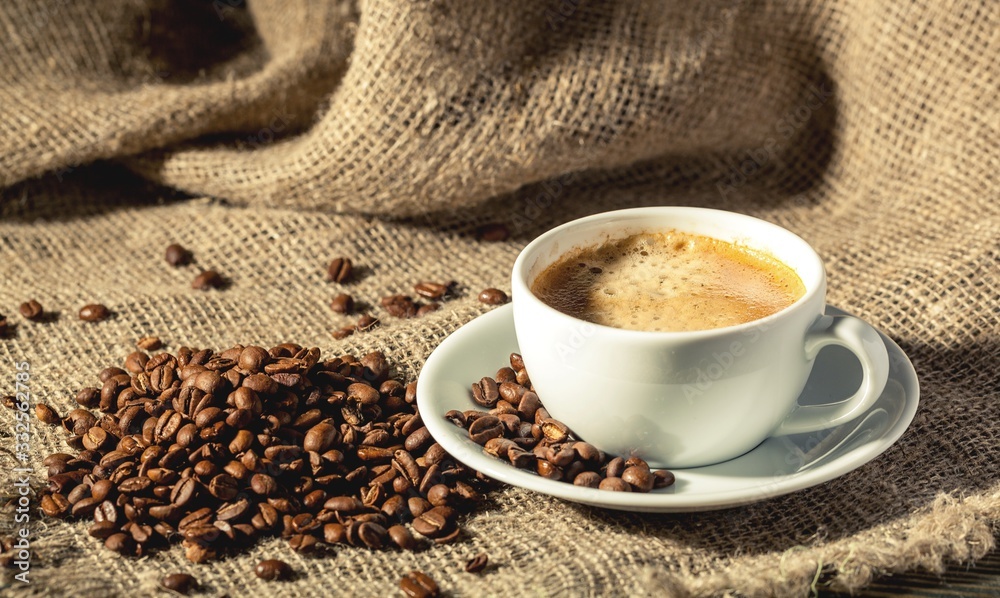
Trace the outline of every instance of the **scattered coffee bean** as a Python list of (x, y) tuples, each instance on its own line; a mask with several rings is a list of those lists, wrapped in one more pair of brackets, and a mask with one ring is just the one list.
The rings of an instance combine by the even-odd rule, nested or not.
[(173, 573), (165, 576), (161, 579), (161, 586), (167, 589), (183, 595), (187, 595), (193, 590), (197, 589), (198, 583), (195, 577), (186, 573)]
[(491, 242), (500, 242), (509, 238), (509, 229), (504, 223), (488, 223), (477, 228), (476, 233), (478, 238), (484, 241)]
[(440, 304), (436, 302), (432, 302), (421, 306), (417, 311), (417, 317), (422, 317), (439, 309), (440, 309)]
[(333, 338), (337, 340), (341, 340), (350, 336), (356, 332), (356, 328), (353, 326), (349, 326), (347, 327), (339, 328), (332, 333)]
[(337, 257), (330, 262), (327, 271), (327, 280), (339, 283), (344, 283), (349, 281), (353, 272), (353, 264), (351, 258), (341, 257)]
[(19, 313), (25, 318), (32, 321), (40, 320), (44, 314), (43, 306), (35, 299), (32, 299), (19, 305)]
[(182, 266), (191, 263), (191, 252), (176, 243), (168, 244), (165, 257), (168, 263), (172, 266)]
[[(403, 523), (414, 520), (414, 529), (439, 544), (460, 538), (459, 515), (481, 501), (486, 483), (436, 445), (415, 409), (416, 386), (391, 378), (392, 367), (382, 353), (322, 359), (319, 350), (286, 343), (270, 348), (238, 345), (220, 353), (181, 347), (176, 354), (135, 352), (126, 359), (125, 368), (109, 367), (100, 372), (101, 388), (88, 387), (77, 393), (78, 407), (62, 418), (46, 412), (41, 416), (73, 433), (67, 441), (78, 452), (50, 454), (44, 461), (50, 484), (40, 492), (40, 507), (50, 517), (94, 518), (88, 533), (123, 555), (142, 556), (179, 540), (189, 561), (202, 563), (246, 549), (259, 537), (281, 535), (294, 551), (311, 552), (324, 543), (343, 543), (375, 550), (393, 546), (411, 550), (420, 545)], [(476, 425), (481, 434), (501, 434), (509, 414)]]
[(226, 281), (220, 273), (214, 270), (205, 270), (196, 276), (191, 283), (192, 288), (197, 290), (220, 289), (226, 286)]
[(139, 349), (146, 351), (154, 351), (158, 350), (163, 346), (160, 338), (155, 336), (147, 336), (139, 339), (136, 344)]
[(363, 314), (359, 319), (355, 327), (357, 331), (362, 332), (370, 330), (378, 326), (381, 322), (376, 318), (367, 314)]
[(475, 573), (481, 572), (488, 565), (488, 555), (485, 553), (480, 553), (466, 562), (465, 569), (466, 572)]
[(440, 595), (440, 591), (438, 586), (434, 580), (424, 573), (419, 571), (411, 571), (402, 578), (400, 582), (400, 587), (407, 598), (434, 598)]
[(341, 293), (334, 297), (330, 305), (331, 308), (334, 312), (342, 314), (348, 314), (352, 312), (354, 308), (354, 301), (352, 295), (345, 293)]
[(105, 306), (101, 304), (89, 304), (82, 307), (79, 311), (78, 315), (80, 320), (91, 322), (97, 322), (105, 320), (111, 315), (109, 309)]
[(0, 338), (5, 338), (8, 334), (10, 330), (10, 326), (8, 320), (6, 316), (0, 313)]
[(175, 267), (188, 264), (191, 260), (191, 253), (179, 244), (171, 244), (166, 249), (165, 254), (165, 258), (168, 264)]
[(478, 296), (478, 300), (483, 303), (489, 305), (501, 305), (508, 302), (508, 297), (505, 292), (495, 288), (487, 288), (480, 292)]
[(283, 561), (275, 559), (269, 559), (259, 562), (256, 566), (254, 572), (257, 577), (266, 580), (284, 580), (290, 578), (292, 573), (292, 569), (290, 565)]
[(37, 403), (35, 409), (36, 417), (42, 422), (46, 424), (53, 425), (59, 424), (62, 420), (52, 407), (42, 403)]
[(411, 318), (416, 316), (418, 308), (409, 296), (401, 295), (392, 295), (381, 298), (381, 305), (391, 315), (398, 318)]
[(442, 299), (449, 292), (449, 286), (445, 284), (429, 281), (421, 281), (414, 285), (414, 290), (416, 294), (427, 299), (438, 300)]

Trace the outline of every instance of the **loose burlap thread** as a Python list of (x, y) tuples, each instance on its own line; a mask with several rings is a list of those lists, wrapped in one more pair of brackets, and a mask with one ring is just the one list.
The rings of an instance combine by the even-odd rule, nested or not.
[[(596, 211), (641, 205), (699, 205), (745, 212), (779, 223), (813, 243), (828, 265), (831, 303), (864, 317), (897, 341), (914, 363), (921, 385), (921, 405), (913, 425), (895, 446), (862, 468), (818, 487), (738, 508), (698, 514), (631, 514), (584, 507), (510, 487), (493, 492), (485, 508), (468, 519), (463, 541), (415, 553), (339, 548), (328, 558), (299, 557), (276, 539), (210, 566), (191, 565), (176, 547), (139, 560), (115, 557), (85, 534), (86, 526), (33, 517), (31, 584), (4, 579), (6, 589), (41, 595), (148, 595), (165, 572), (190, 571), (214, 594), (369, 595), (394, 593), (405, 571), (423, 569), (453, 595), (802, 595), (817, 587), (857, 590), (879, 575), (974, 561), (994, 547), (1000, 516), (1000, 375), (1000, 225), (998, 180), (1000, 8), (988, 1), (899, 3), (852, 0), (770, 2), (464, 2), (377, 0), (366, 2), (35, 2), (18, 0), (0, 6), (0, 116), (0, 310), (17, 326), (0, 344), (0, 394), (13, 393), (14, 362), (31, 362), (31, 395), (65, 413), (102, 367), (125, 358), (141, 335), (159, 334), (169, 348), (294, 341), (333, 354), (383, 349), (404, 377), (415, 378), (424, 359), (445, 336), (487, 309), (474, 298), (486, 286), (508, 287), (509, 268), (522, 244), (553, 225)], [(461, 295), (433, 315), (406, 321), (385, 316), (382, 328), (335, 342), (329, 332), (351, 321), (326, 307), (339, 286), (324, 281), (324, 265), (335, 255), (353, 256), (361, 276), (348, 290), (374, 306), (383, 295), (409, 292), (417, 279), (457, 280)], [(42, 456), (65, 448), (63, 431), (40, 426), (32, 437), (33, 484), (43, 485)], [(299, 572), (293, 582), (266, 585), (249, 573), (257, 559), (283, 557)], [(194, 292), (189, 282), (202, 267), (219, 269), (232, 283), (224, 291)], [(78, 307), (98, 300), (112, 308), (116, 317), (94, 326), (76, 320)], [(172, 241), (192, 249), (198, 263), (181, 269), (167, 267), (161, 252)], [(16, 314), (16, 305), (34, 296), (54, 315), (46, 323), (29, 323)], [(476, 225), (504, 221), (514, 234), (499, 244), (476, 240)], [(1, 467), (13, 467), (13, 415), (3, 410)], [(481, 576), (463, 572), (464, 560), (484, 550), (493, 565)], [(7, 533), (16, 528), (10, 505), (0, 518)], [(14, 497), (14, 477), (7, 477), (1, 493)]]

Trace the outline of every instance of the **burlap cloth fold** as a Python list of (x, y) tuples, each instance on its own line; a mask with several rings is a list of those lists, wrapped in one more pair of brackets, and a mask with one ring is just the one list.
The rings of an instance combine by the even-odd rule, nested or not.
[[(77, 388), (94, 383), (97, 370), (129, 353), (138, 337), (157, 333), (171, 348), (293, 341), (334, 353), (381, 348), (409, 378), (441, 339), (486, 309), (474, 297), (484, 286), (504, 287), (517, 250), (538, 232), (577, 216), (628, 205), (689, 204), (742, 211), (780, 223), (812, 242), (828, 263), (831, 303), (857, 313), (893, 336), (914, 362), (923, 391), (915, 423), (895, 446), (860, 470), (814, 488), (741, 508), (684, 515), (631, 514), (577, 506), (514, 488), (494, 492), (486, 509), (468, 519), (466, 541), (413, 554), (341, 548), (333, 558), (303, 559), (275, 539), (213, 566), (191, 566), (177, 549), (139, 560), (114, 557), (85, 534), (85, 526), (32, 517), (32, 583), (11, 582), (0, 590), (99, 596), (149, 593), (164, 572), (192, 570), (211, 594), (394, 595), (402, 573), (423, 568), (453, 595), (803, 595), (812, 587), (862, 588), (874, 575), (976, 560), (994, 545), (1000, 517), (1000, 265), (1000, 109), (1000, 5), (992, 1), (651, 2), (374, 0), (358, 3), (261, 0), (85, 2), (7, 0), (0, 8), (0, 309), (17, 327), (0, 345), (0, 394), (12, 393), (15, 362), (30, 361), (32, 395), (65, 413)], [(336, 287), (323, 281), (324, 264), (338, 253), (353, 257), (364, 273), (351, 292), (371, 302), (425, 279), (460, 281), (462, 295), (434, 314), (335, 342), (329, 332), (349, 322), (326, 307)], [(172, 241), (194, 250), (198, 267), (214, 267), (233, 281), (227, 290), (202, 293), (189, 289), (196, 267), (169, 269), (161, 254)], [(301, 574), (294, 582), (266, 586), (249, 572), (264, 555), (287, 559)], [(34, 464), (64, 445), (62, 431), (40, 426), (32, 438)], [(111, 306), (117, 317), (96, 326), (77, 321), (78, 307), (96, 300)], [(34, 297), (57, 317), (35, 325), (15, 315), (18, 303)], [(514, 234), (499, 244), (476, 240), (476, 225), (504, 221)], [(12, 467), (13, 415), (3, 409), (1, 467)], [(466, 558), (484, 550), (496, 566), (478, 577), (461, 570)], [(5, 531), (15, 529), (11, 506), (1, 512)], [(4, 478), (3, 496), (14, 496), (13, 479)]]

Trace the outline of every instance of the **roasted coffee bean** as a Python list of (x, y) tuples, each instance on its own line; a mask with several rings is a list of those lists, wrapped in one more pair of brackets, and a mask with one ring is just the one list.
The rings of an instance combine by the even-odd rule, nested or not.
[(277, 492), (278, 488), (277, 483), (273, 477), (269, 475), (261, 473), (257, 473), (252, 476), (250, 484), (251, 490), (257, 494), (264, 496), (272, 496)]
[(160, 349), (162, 346), (162, 342), (160, 338), (155, 336), (147, 336), (139, 339), (135, 345), (140, 349), (146, 351), (154, 351)]
[(101, 304), (89, 304), (82, 307), (79, 311), (78, 316), (80, 320), (91, 322), (98, 322), (107, 319), (111, 314), (110, 310), (105, 306)]
[(356, 331), (356, 327), (352, 326), (336, 329), (332, 334), (333, 338), (337, 340), (341, 340), (350, 336)]
[(137, 477), (139, 476), (125, 479), (118, 484), (118, 491), (123, 494), (134, 495), (145, 493), (153, 485), (153, 481), (146, 477)]
[(430, 303), (426, 304), (419, 307), (416, 314), (417, 317), (422, 317), (430, 313), (437, 311), (441, 307), (439, 303), (435, 302)]
[(605, 474), (606, 478), (620, 478), (625, 469), (625, 460), (620, 457), (615, 457), (608, 462), (606, 467)]
[(653, 484), (653, 488), (656, 489), (667, 487), (671, 485), (675, 482), (675, 477), (672, 472), (665, 470), (655, 470), (652, 472), (654, 479)]
[(43, 306), (35, 299), (32, 299), (19, 305), (19, 313), (26, 319), (33, 321), (40, 320), (44, 314)]
[(226, 286), (226, 281), (220, 273), (214, 270), (205, 270), (196, 276), (192, 281), (191, 285), (193, 289), (201, 290), (214, 289), (220, 289)]
[(421, 427), (405, 438), (404, 447), (407, 451), (414, 452), (423, 451), (433, 440), (433, 438), (426, 427)]
[(368, 314), (365, 314), (360, 317), (355, 326), (355, 329), (360, 332), (368, 331), (376, 327), (380, 324), (379, 320)]
[(292, 569), (290, 565), (283, 561), (275, 559), (268, 559), (258, 563), (254, 569), (255, 575), (259, 578), (267, 580), (282, 580), (290, 578), (292, 574)]
[(560, 443), (566, 441), (569, 435), (569, 429), (565, 424), (553, 419), (549, 418), (544, 420), (539, 424), (542, 430), (543, 435), (548, 442), (555, 443)]
[(195, 577), (186, 573), (174, 573), (164, 576), (161, 580), (160, 585), (167, 589), (180, 594), (185, 595), (198, 588), (198, 583)]
[(585, 471), (580, 473), (573, 478), (573, 484), (579, 486), (591, 488), (598, 488), (602, 479), (599, 473), (591, 471)]
[(471, 423), (468, 429), (470, 438), (478, 444), (483, 445), (490, 439), (502, 436), (504, 427), (496, 416), (490, 415), (486, 415), (477, 419)]
[(488, 408), (493, 407), (497, 402), (500, 396), (496, 381), (488, 377), (484, 377), (479, 382), (472, 384), (472, 392), (473, 398), (478, 405)]
[(620, 477), (607, 477), (600, 481), (598, 488), (602, 490), (626, 492), (631, 492), (631, 486)]
[(341, 293), (334, 297), (330, 304), (331, 309), (336, 313), (345, 314), (351, 313), (354, 309), (354, 300), (351, 294)]
[(11, 327), (6, 316), (0, 313), (0, 338), (6, 338), (10, 331)]
[(121, 531), (119, 527), (115, 522), (109, 521), (100, 521), (92, 524), (88, 530), (88, 535), (101, 540), (105, 540), (111, 536)]
[(455, 519), (456, 513), (454, 509), (446, 506), (436, 506), (424, 512), (414, 519), (413, 524), (413, 529), (422, 535), (433, 539), (448, 535), (455, 529)]
[(409, 296), (401, 295), (392, 295), (384, 297), (380, 300), (380, 304), (391, 315), (398, 318), (410, 318), (415, 317), (418, 309), (416, 305)]
[(437, 300), (441, 299), (448, 293), (449, 289), (448, 285), (430, 281), (420, 281), (413, 287), (416, 294), (428, 299)]
[(191, 253), (179, 244), (170, 244), (166, 249), (165, 254), (165, 258), (168, 264), (175, 267), (188, 264), (191, 260)]
[(70, 508), (70, 504), (66, 497), (59, 493), (44, 494), (40, 502), (41, 509), (44, 514), (51, 517), (62, 518), (69, 514)]
[(239, 485), (236, 479), (226, 473), (222, 473), (215, 476), (211, 479), (208, 485), (208, 490), (211, 495), (221, 500), (226, 501), (230, 500), (238, 494), (239, 490)]
[(289, 547), (296, 552), (303, 553), (312, 553), (317, 547), (318, 542), (317, 538), (309, 534), (293, 534), (289, 539)]
[(186, 506), (197, 495), (197, 481), (193, 478), (183, 478), (174, 485), (170, 495), (170, 502), (176, 506)]
[(390, 540), (398, 547), (404, 550), (416, 550), (418, 543), (415, 538), (405, 526), (396, 524), (387, 529)]
[(76, 402), (83, 407), (89, 408), (93, 408), (98, 406), (100, 402), (100, 390), (92, 387), (88, 387), (80, 390), (76, 396)]
[(508, 227), (502, 223), (492, 222), (477, 227), (476, 231), (476, 235), (480, 240), (488, 242), (501, 242), (507, 240), (510, 234)]
[(630, 485), (632, 490), (638, 492), (649, 492), (654, 487), (654, 477), (645, 462), (641, 465), (634, 465), (626, 468), (622, 474), (621, 478)]
[(66, 499), (71, 505), (74, 505), (85, 498), (91, 498), (92, 496), (89, 488), (82, 484), (75, 487), (67, 494)]
[(468, 560), (465, 566), (465, 572), (478, 573), (485, 569), (488, 563), (488, 555), (485, 553), (479, 553), (479, 554)]
[(134, 551), (134, 541), (132, 537), (120, 532), (107, 537), (105, 541), (105, 547), (114, 552), (121, 554), (128, 554)]
[(329, 544), (334, 544), (341, 543), (346, 541), (346, 529), (342, 523), (331, 522), (324, 525), (323, 529), (324, 541)]
[(328, 266), (327, 271), (327, 280), (339, 283), (344, 283), (350, 280), (353, 273), (353, 263), (351, 259), (346, 257), (337, 257), (332, 260)]
[(494, 288), (487, 288), (480, 292), (477, 299), (482, 303), (489, 305), (501, 305), (508, 302), (508, 296), (501, 290)]
[(436, 582), (424, 573), (419, 571), (411, 571), (402, 578), (400, 582), (400, 587), (404, 595), (408, 598), (435, 598), (440, 595), (440, 590)]
[(132, 373), (133, 375), (144, 371), (146, 363), (149, 361), (149, 356), (145, 353), (140, 351), (136, 351), (131, 353), (126, 357), (124, 365), (125, 365), (125, 369)]
[(384, 527), (378, 524), (370, 522), (361, 523), (357, 531), (357, 538), (367, 547), (373, 549), (380, 549), (384, 547), (388, 539), (388, 532)]
[(53, 408), (43, 403), (38, 403), (35, 407), (35, 413), (37, 418), (43, 423), (50, 425), (58, 425), (62, 420)]

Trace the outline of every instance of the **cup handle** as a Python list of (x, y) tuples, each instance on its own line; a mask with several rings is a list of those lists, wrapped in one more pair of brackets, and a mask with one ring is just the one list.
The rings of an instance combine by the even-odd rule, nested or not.
[(860, 361), (862, 368), (862, 378), (859, 390), (850, 398), (832, 404), (797, 406), (772, 435), (779, 436), (809, 432), (830, 428), (852, 420), (868, 410), (880, 396), (888, 380), (889, 360), (886, 347), (878, 332), (871, 325), (853, 316), (821, 316), (807, 334), (805, 341), (805, 352), (807, 360), (813, 360), (822, 348), (829, 345), (840, 345), (853, 352)]

